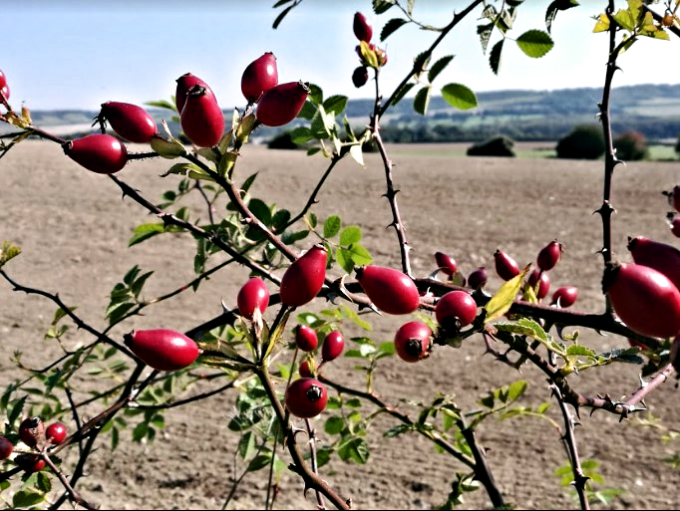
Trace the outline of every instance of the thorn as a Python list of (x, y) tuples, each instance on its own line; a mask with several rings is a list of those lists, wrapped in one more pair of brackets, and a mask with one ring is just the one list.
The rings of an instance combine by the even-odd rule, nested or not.
[(229, 312), (230, 310), (228, 306), (225, 303), (223, 299), (222, 298), (220, 302), (221, 304), (223, 314), (225, 314)]

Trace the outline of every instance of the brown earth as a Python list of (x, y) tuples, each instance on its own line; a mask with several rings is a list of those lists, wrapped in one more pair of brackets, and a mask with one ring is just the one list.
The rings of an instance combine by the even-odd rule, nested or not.
[[(580, 311), (602, 311), (600, 217), (591, 213), (601, 204), (602, 162), (515, 160), (414, 155), (412, 147), (393, 146), (399, 205), (409, 234), (415, 275), (424, 276), (432, 271), (437, 249), (454, 255), (465, 274), (482, 265), (492, 268), (492, 254), (499, 247), (524, 264), (533, 261), (539, 249), (556, 237), (567, 249), (552, 276), (553, 286), (578, 285)], [(143, 295), (153, 297), (192, 280), (194, 240), (169, 234), (127, 249), (133, 227), (155, 220), (130, 199), (121, 201), (119, 189), (107, 177), (88, 173), (64, 157), (54, 144), (26, 141), (0, 161), (1, 238), (23, 246), (23, 254), (6, 268), (22, 284), (57, 293), (95, 328), (105, 328), (103, 313), (111, 289), (134, 264), (155, 272)], [(194, 509), (220, 508), (232, 483), (237, 437), (225, 427), (234, 412), (235, 393), (227, 394), (166, 412), (166, 428), (151, 445), (133, 444), (127, 429), (118, 450), (111, 454), (107, 437), (91, 458), (88, 475), (79, 486), (86, 497), (105, 508)], [(372, 451), (365, 467), (334, 460), (322, 470), (324, 478), (343, 495), (351, 496), (356, 509), (429, 508), (443, 504), (459, 465), (413, 434), (387, 440), (381, 434), (397, 423), (380, 415), (368, 436)], [(680, 473), (660, 460), (678, 451), (678, 444), (661, 444), (660, 433), (599, 411), (591, 417), (585, 414), (577, 436), (582, 457), (599, 460), (607, 486), (626, 490), (609, 508), (678, 509)], [(488, 390), (524, 377), (531, 383), (520, 403), (528, 407), (552, 401), (543, 376), (528, 366), (521, 375), (483, 355), (481, 339), (475, 338), (459, 350), (439, 347), (430, 359), (412, 366), (390, 358), (382, 363), (376, 378), (376, 390), (393, 404), (403, 399), (430, 401), (437, 392), (455, 394), (461, 407), (471, 410)], [(504, 496), (520, 508), (552, 509), (576, 506), (553, 472), (567, 461), (556, 431), (542, 420), (525, 419), (500, 422), (492, 418), (481, 426), (478, 435)], [(377, 264), (399, 267), (398, 251), (387, 202), (381, 197), (386, 185), (378, 156), (367, 154), (365, 170), (349, 160), (340, 164), (320, 195), (319, 218), (338, 213), (346, 225), (357, 224), (363, 228), (364, 242)], [(639, 234), (673, 244), (664, 216), (668, 208), (659, 192), (676, 184), (678, 163), (634, 163), (617, 168), (614, 189), (614, 251), (626, 261), (626, 236)], [(5, 352), (0, 363), (3, 387), (20, 376), (9, 357), (15, 349), (23, 351), (25, 365), (43, 367), (59, 353), (58, 347), (42, 339), (56, 307), (44, 298), (14, 293), (6, 282), (0, 283), (0, 333)], [(297, 212), (325, 169), (323, 158), (250, 146), (244, 150), (238, 177), (260, 172), (252, 194)], [(248, 275), (243, 269), (229, 267), (192, 292), (158, 305), (113, 333), (118, 337), (130, 329), (159, 327), (186, 330), (220, 313), (220, 299), (233, 308), (237, 291)], [(582, 374), (573, 384), (584, 393), (607, 393), (616, 399), (638, 388), (638, 366), (616, 365)], [(160, 192), (176, 187), (177, 177), (158, 178), (169, 165), (166, 161), (135, 162), (118, 175), (152, 200), (159, 201)], [(677, 385), (670, 381), (646, 400), (651, 412), (676, 430), (679, 418)], [(230, 506), (234, 508), (261, 508), (267, 491), (263, 471), (246, 477)], [(277, 508), (315, 508), (312, 494), (305, 503), (299, 478), (284, 476)], [(626, 346), (626, 339), (583, 331), (582, 342), (601, 351)], [(372, 337), (379, 341), (389, 340), (402, 319), (374, 317)], [(329, 366), (327, 375), (340, 381), (360, 385), (348, 358)], [(78, 376), (76, 398), (101, 385), (92, 376)], [(465, 508), (489, 507), (482, 490), (466, 498)], [(74, 330), (67, 339), (69, 346), (93, 340), (86, 333)], [(192, 201), (192, 216), (206, 218), (205, 210)], [(554, 401), (547, 415), (560, 420)], [(492, 276), (489, 287), (494, 290), (500, 282)], [(347, 337), (360, 333), (348, 326)], [(315, 423), (323, 430), (323, 417)]]

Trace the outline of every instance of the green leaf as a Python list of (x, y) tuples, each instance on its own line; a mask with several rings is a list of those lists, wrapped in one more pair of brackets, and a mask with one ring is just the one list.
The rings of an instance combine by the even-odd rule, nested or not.
[(509, 311), (516, 297), (521, 289), (523, 281), (531, 266), (527, 265), (521, 273), (504, 283), (492, 298), (484, 307), (487, 313), (485, 320), (487, 323), (503, 316)]
[(145, 224), (138, 225), (133, 231), (133, 235), (128, 243), (128, 247), (130, 247), (143, 242), (161, 233), (165, 232), (165, 227), (163, 223), (149, 223)]
[(445, 101), (450, 105), (461, 110), (468, 110), (478, 106), (478, 102), (475, 93), (470, 89), (462, 84), (454, 83), (450, 83), (443, 87), (441, 91)]
[(157, 101), (152, 101), (144, 102), (144, 105), (154, 107), (166, 109), (170, 110), (177, 113), (177, 109), (175, 104), (170, 102), (166, 100), (155, 100)]
[(250, 459), (256, 450), (255, 445), (255, 434), (251, 431), (247, 431), (241, 438), (239, 442), (238, 449), (239, 454), (243, 460)]
[(135, 281), (130, 287), (131, 292), (133, 296), (138, 297), (146, 282), (150, 276), (155, 272), (150, 271), (137, 278)]
[(265, 226), (270, 227), (272, 220), (271, 211), (268, 205), (263, 201), (256, 198), (252, 198), (248, 203), (248, 208), (258, 220), (260, 220)]
[(109, 321), (109, 324), (112, 325), (120, 321), (130, 310), (137, 305), (133, 303), (119, 303), (107, 308), (106, 316)]
[(490, 53), (489, 58), (489, 64), (493, 72), (497, 75), (499, 71), (501, 61), (501, 57), (503, 46), (505, 39), (501, 39), (495, 44)]
[(340, 238), (340, 245), (347, 246), (361, 241), (361, 231), (360, 227), (356, 226), (348, 226), (341, 231)]
[(12, 500), (13, 508), (30, 508), (37, 505), (45, 500), (45, 495), (43, 494), (26, 490), (22, 490), (15, 493)]
[(479, 35), (483, 53), (486, 53), (493, 31), (495, 24), (492, 22), (487, 24), (477, 25), (477, 34)]
[(272, 458), (271, 454), (260, 454), (251, 461), (248, 466), (248, 471), (253, 472), (260, 470), (268, 466), (271, 462)]
[(0, 249), (0, 268), (9, 261), (14, 258), (18, 256), (21, 252), (21, 248), (10, 243), (4, 240)]
[(532, 58), (540, 58), (546, 55), (553, 47), (554, 43), (550, 35), (546, 32), (534, 29), (526, 32), (519, 37), (516, 41), (520, 49), (528, 56)]
[(352, 260), (351, 255), (347, 249), (341, 247), (337, 247), (335, 254), (337, 262), (346, 273), (349, 274), (353, 271), (355, 265)]
[(336, 215), (331, 215), (333, 216), (328, 217), (324, 223), (323, 230), (323, 234), (324, 238), (333, 238), (339, 233), (342, 226), (342, 222), (340, 217)]
[(282, 231), (291, 219), (291, 212), (285, 209), (277, 210), (273, 216), (271, 222), (271, 226), (274, 233), (278, 233)]
[(509, 402), (515, 401), (521, 397), (525, 392), (527, 388), (528, 384), (525, 380), (518, 380), (509, 385), (507, 398)]
[(17, 421), (21, 415), (26, 401), (29, 395), (25, 395), (25, 396), (21, 398), (13, 405), (11, 410), (8, 415), (8, 421), (10, 426), (13, 426)]
[(383, 27), (381, 31), (380, 38), (381, 42), (386, 40), (392, 33), (396, 32), (399, 28), (408, 23), (408, 21), (402, 18), (393, 18), (388, 21)]
[(362, 146), (360, 145), (352, 145), (350, 148), (350, 155), (357, 163), (363, 167), (364, 166), (365, 166), (363, 157), (363, 153)]
[(353, 437), (339, 446), (338, 453), (339, 457), (344, 461), (348, 461), (350, 460), (363, 465), (367, 462), (370, 454), (368, 445), (363, 438)]
[(425, 115), (428, 109), (430, 101), (431, 88), (429, 85), (420, 89), (417, 93), (414, 99), (414, 110), (421, 115)]
[(396, 106), (410, 91), (416, 84), (411, 82), (412, 83), (407, 83), (401, 88), (399, 90), (395, 96), (391, 104), (392, 106)]
[(323, 106), (326, 112), (333, 112), (336, 117), (342, 114), (346, 107), (349, 99), (345, 96), (339, 95), (333, 95), (328, 98), (323, 102)]
[(378, 15), (382, 14), (388, 10), (395, 5), (395, 0), (372, 0), (372, 5), (374, 12)]
[(295, 3), (285, 8), (276, 18), (272, 25), (272, 28), (276, 30), (279, 26), (288, 13), (295, 7), (299, 4)]
[(393, 438), (405, 433), (409, 432), (414, 430), (413, 426), (406, 424), (400, 424), (383, 433), (383, 436), (387, 438)]
[(337, 435), (341, 433), (345, 428), (345, 422), (343, 418), (338, 416), (332, 416), (327, 419), (324, 428), (325, 432), (330, 435)]
[(306, 238), (309, 234), (309, 230), (300, 230), (302, 231), (290, 232), (286, 231), (281, 235), (281, 239), (283, 243), (287, 245), (291, 245)]
[(428, 75), (428, 79), (431, 84), (436, 78), (448, 65), (452, 61), (454, 57), (453, 55), (448, 55), (437, 60), (430, 68)]
[(554, 0), (547, 9), (545, 19), (546, 27), (549, 33), (551, 31), (552, 25), (555, 19), (558, 12), (567, 10), (580, 4), (575, 0)]
[(298, 145), (303, 144), (314, 138), (313, 134), (309, 128), (304, 126), (294, 128), (291, 133), (291, 138), (292, 142)]
[(355, 265), (360, 266), (364, 266), (369, 264), (373, 261), (372, 257), (368, 251), (362, 245), (354, 244), (348, 248), (351, 258)]
[(566, 353), (568, 357), (572, 356), (577, 357), (582, 356), (590, 358), (595, 358), (596, 355), (594, 351), (582, 345), (572, 345), (567, 348)]
[(45, 493), (49, 493), (52, 488), (51, 480), (49, 476), (48, 476), (43, 472), (39, 472), (37, 479), (36, 486), (41, 492)]

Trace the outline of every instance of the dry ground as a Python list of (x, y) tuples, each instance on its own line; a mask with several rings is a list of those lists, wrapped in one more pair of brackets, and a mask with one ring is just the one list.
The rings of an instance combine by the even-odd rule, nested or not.
[[(399, 203), (411, 243), (415, 274), (424, 276), (434, 268), (433, 254), (437, 249), (454, 255), (465, 274), (482, 265), (492, 267), (492, 254), (499, 247), (524, 264), (533, 261), (539, 249), (555, 237), (566, 245), (565, 256), (552, 274), (553, 286), (574, 285), (580, 289), (579, 310), (602, 310), (599, 216), (591, 214), (601, 203), (602, 163), (548, 160), (469, 159), (409, 154), (408, 148), (393, 147)], [(65, 158), (54, 144), (27, 142), (0, 160), (1, 222), (0, 238), (22, 245), (24, 253), (7, 268), (19, 282), (57, 293), (98, 329), (104, 327), (103, 312), (111, 288), (134, 263), (159, 273), (148, 283), (147, 297), (172, 289), (192, 278), (193, 240), (168, 236), (127, 249), (133, 226), (153, 219), (131, 200), (121, 200), (118, 188), (107, 177), (91, 174)], [(219, 509), (230, 486), (236, 438), (226, 427), (233, 410), (234, 393), (168, 412), (164, 433), (151, 445), (132, 445), (126, 431), (123, 444), (112, 456), (106, 444), (92, 456), (89, 475), (80, 485), (85, 495), (105, 508)], [(341, 494), (352, 496), (356, 509), (429, 508), (443, 503), (457, 465), (414, 435), (385, 440), (380, 434), (395, 423), (380, 418), (369, 438), (372, 448), (369, 464), (359, 466), (335, 462), (324, 468), (324, 476)], [(679, 448), (660, 443), (658, 433), (600, 412), (584, 419), (577, 433), (582, 456), (599, 460), (608, 486), (627, 490), (610, 508), (678, 509), (680, 473), (659, 461)], [(521, 403), (530, 406), (551, 400), (543, 377), (528, 367), (522, 376), (482, 355), (479, 338), (459, 350), (439, 348), (428, 361), (408, 366), (395, 359), (386, 361), (377, 375), (376, 389), (388, 399), (430, 399), (437, 391), (456, 395), (461, 406), (471, 408), (485, 391), (524, 376), (531, 384)], [(535, 420), (499, 422), (492, 419), (482, 425), (478, 438), (489, 449), (489, 461), (503, 493), (520, 508), (553, 509), (575, 506), (552, 472), (566, 461), (555, 430)], [(316, 210), (321, 218), (333, 213), (341, 215), (345, 223), (362, 225), (365, 244), (379, 265), (398, 266), (398, 251), (385, 198), (383, 173), (377, 155), (368, 155), (365, 170), (349, 160), (342, 163), (323, 190)], [(676, 184), (680, 168), (677, 163), (637, 163), (618, 168), (614, 188), (614, 251), (627, 260), (626, 236), (641, 235), (673, 243), (663, 217), (668, 208), (659, 192)], [(0, 362), (2, 388), (20, 375), (8, 359), (13, 350), (23, 350), (25, 363), (42, 367), (58, 350), (42, 339), (55, 308), (44, 299), (13, 293), (7, 283), (0, 283), (0, 337), (5, 350)], [(326, 167), (323, 159), (296, 152), (275, 152), (254, 146), (245, 148), (240, 166), (241, 176), (260, 171), (252, 193), (296, 212)], [(231, 307), (247, 273), (232, 267), (216, 275), (198, 290), (153, 308), (121, 329), (162, 327), (185, 330), (220, 313), (220, 299)], [(606, 393), (616, 398), (636, 389), (638, 367), (619, 365), (582, 375), (575, 385), (580, 391)], [(168, 162), (135, 162), (118, 175), (153, 200), (175, 185), (175, 178), (158, 179)], [(669, 425), (679, 424), (678, 389), (670, 382), (648, 399), (649, 408)], [(232, 505), (237, 509), (262, 507), (267, 483), (257, 473), (245, 481)], [(284, 477), (277, 507), (314, 509), (312, 498), (305, 504), (298, 478)], [(626, 345), (626, 339), (583, 332), (584, 343), (602, 350)], [(373, 338), (388, 341), (401, 320), (375, 318)], [(330, 377), (352, 383), (352, 361), (344, 359), (328, 369)], [(481, 490), (465, 502), (470, 509), (489, 506)], [(78, 331), (68, 340), (73, 343), (91, 340)], [(193, 215), (206, 216), (194, 202)], [(492, 277), (491, 289), (500, 283)], [(554, 405), (549, 413), (558, 418)]]

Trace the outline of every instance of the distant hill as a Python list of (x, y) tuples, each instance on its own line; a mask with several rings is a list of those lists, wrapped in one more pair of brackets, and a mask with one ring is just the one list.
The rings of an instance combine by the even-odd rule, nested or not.
[[(384, 120), (383, 139), (393, 142), (423, 142), (478, 141), (500, 133), (516, 140), (556, 140), (564, 136), (577, 124), (597, 122), (598, 104), (601, 98), (601, 88), (575, 88), (550, 91), (528, 90), (505, 90), (478, 93), (479, 107), (466, 112), (453, 109), (440, 97), (432, 97), (427, 117), (423, 117), (413, 112), (412, 99), (407, 98), (393, 108)], [(655, 85), (651, 84), (614, 88), (612, 94), (612, 121), (615, 134), (628, 130), (639, 130), (650, 140), (676, 139), (680, 133), (680, 85)], [(52, 129), (65, 136), (87, 132), (96, 111), (53, 110), (31, 112), (36, 125)], [(367, 99), (349, 101), (346, 113), (353, 125), (365, 125), (367, 117), (372, 110), (372, 101)], [(290, 125), (280, 129), (262, 128), (256, 133), (257, 138), (266, 140), (286, 129), (291, 129)], [(170, 119), (171, 113), (166, 110), (148, 109), (156, 119)], [(9, 131), (7, 126), (0, 126), (3, 132)], [(174, 133), (179, 128), (171, 124)], [(229, 118), (231, 110), (224, 110)]]

